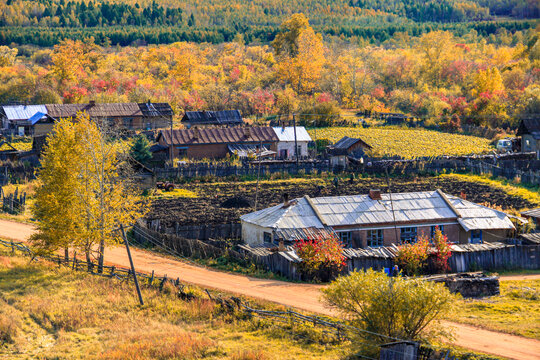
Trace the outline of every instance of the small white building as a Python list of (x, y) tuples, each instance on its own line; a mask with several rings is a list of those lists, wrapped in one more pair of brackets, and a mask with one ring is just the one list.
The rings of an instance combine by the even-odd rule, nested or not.
[[(296, 157), (295, 144), (295, 127), (272, 127), (279, 140), (277, 148), (277, 158), (282, 159), (292, 159)], [(306, 129), (302, 126), (296, 126), (296, 142), (299, 157), (305, 157), (309, 156), (308, 151), (308, 145), (312, 140)]]

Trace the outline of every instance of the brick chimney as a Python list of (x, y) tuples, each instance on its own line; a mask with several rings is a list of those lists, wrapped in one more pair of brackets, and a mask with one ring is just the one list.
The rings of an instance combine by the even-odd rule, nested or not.
[(369, 197), (373, 200), (382, 200), (381, 193), (380, 189), (371, 189), (369, 192)]
[(196, 141), (199, 139), (199, 129), (196, 127), (194, 127), (193, 130), (193, 140)]
[(283, 193), (283, 206), (284, 208), (289, 206), (290, 205), (289, 198), (289, 194), (287, 193)]
[(251, 135), (251, 128), (249, 127), (245, 127), (244, 130), (244, 134), (245, 138), (249, 138)]

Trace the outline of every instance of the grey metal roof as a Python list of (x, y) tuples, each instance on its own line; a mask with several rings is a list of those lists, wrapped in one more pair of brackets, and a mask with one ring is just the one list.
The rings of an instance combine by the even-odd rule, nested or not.
[[(295, 142), (294, 127), (272, 127), (277, 136), (280, 142)], [(308, 142), (312, 141), (310, 136), (306, 129), (302, 126), (296, 126), (296, 142)]]
[(247, 157), (250, 154), (257, 154), (261, 157), (270, 156), (275, 154), (275, 152), (269, 150), (263, 146), (261, 148), (259, 144), (244, 144), (239, 143), (235, 144), (229, 144), (228, 147), (229, 151), (234, 154), (241, 158)]
[(3, 110), (6, 115), (7, 119), (12, 120), (27, 120), (39, 112), (47, 115), (47, 108), (43, 105), (10, 105), (8, 106), (2, 106)]
[(357, 138), (351, 138), (347, 136), (345, 136), (332, 146), (332, 148), (337, 149), (348, 149), (352, 146), (359, 142), (362, 142), (365, 147), (371, 148), (371, 146), (370, 146), (361, 139)]
[[(455, 197), (444, 194), (438, 191), (427, 191), (405, 193), (381, 194), (381, 200), (373, 200), (367, 195), (362, 195), (327, 197), (311, 198), (304, 197), (296, 200), (288, 206), (279, 205), (241, 216), (242, 221), (269, 228), (305, 228), (310, 227), (321, 228), (326, 227), (384, 225), (398, 223), (404, 224), (431, 221), (435, 222), (450, 221), (459, 222), (466, 230), (485, 229), (514, 229), (513, 224), (504, 213)], [(458, 211), (460, 217), (455, 213), (454, 208)]]
[(214, 125), (242, 124), (243, 120), (239, 110), (225, 110), (223, 111), (187, 111), (181, 121), (182, 122), (188, 122), (194, 125), (198, 124), (203, 125), (216, 124)]
[(520, 236), (525, 242), (535, 244), (540, 244), (540, 233), (530, 233), (528, 234), (521, 234)]
[[(394, 246), (380, 247), (354, 248), (343, 248), (343, 255), (348, 259), (372, 257), (370, 258), (382, 258), (391, 259), (395, 258), (399, 249), (395, 244)], [(289, 261), (297, 262), (301, 260), (295, 252), (294, 246), (286, 246), (286, 251), (271, 251), (277, 247), (272, 244), (267, 244), (251, 245), (243, 244), (238, 246), (248, 252), (259, 257), (280, 255), (292, 260)], [(483, 251), (499, 249), (512, 246), (503, 243), (495, 242), (490, 243), (476, 244), (453, 244), (450, 246), (452, 252), (457, 253)]]
[(540, 220), (540, 208), (535, 208), (537, 209), (532, 209), (525, 211), (521, 212), (521, 215), (527, 217), (539, 218)]

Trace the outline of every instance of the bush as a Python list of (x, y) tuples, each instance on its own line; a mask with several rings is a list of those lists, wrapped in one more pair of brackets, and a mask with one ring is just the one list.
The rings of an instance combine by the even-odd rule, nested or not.
[(380, 344), (391, 342), (392, 338), (396, 338), (416, 341), (426, 339), (432, 339), (443, 335), (442, 328), (437, 321), (444, 318), (452, 309), (453, 305), (457, 299), (443, 284), (417, 279), (408, 279), (401, 277), (389, 277), (383, 272), (377, 272), (370, 269), (365, 272), (355, 271), (348, 275), (341, 277), (322, 290), (325, 303), (335, 308), (343, 315), (352, 319), (353, 325), (368, 331), (360, 336), (371, 342)]
[(416, 243), (410, 244), (400, 245), (396, 257), (396, 262), (404, 272), (408, 275), (419, 275), (423, 269), (428, 258), (429, 241), (425, 238), (420, 237)]
[(437, 227), (434, 234), (432, 241), (435, 251), (433, 254), (433, 260), (436, 271), (444, 273), (449, 270), (448, 260), (452, 254), (451, 249), (451, 245), (448, 241), (447, 236), (443, 235), (441, 230)]
[(305, 279), (314, 279), (322, 281), (328, 281), (336, 277), (345, 265), (343, 250), (343, 245), (339, 239), (334, 235), (323, 236), (319, 235), (318, 237), (312, 237), (307, 239), (297, 240), (295, 244), (296, 253), (303, 260), (298, 264), (298, 268)]

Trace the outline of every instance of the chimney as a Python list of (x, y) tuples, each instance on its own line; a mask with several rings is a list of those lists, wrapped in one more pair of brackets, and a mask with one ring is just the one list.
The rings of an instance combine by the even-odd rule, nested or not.
[(95, 100), (90, 100), (89, 103), (90, 108), (91, 107), (95, 106)]
[(371, 189), (369, 192), (369, 197), (373, 200), (382, 200), (381, 193), (380, 189)]
[(290, 203), (289, 200), (289, 194), (287, 193), (283, 193), (283, 207), (288, 207)]
[(251, 131), (250, 127), (246, 127), (245, 129), (244, 127), (244, 132), (245, 138), (249, 138), (251, 135)]
[(193, 140), (196, 141), (199, 139), (199, 131), (197, 127), (194, 127), (193, 130)]
[(463, 191), (461, 191), (460, 196), (463, 200), (466, 200), (467, 196), (466, 195)]

